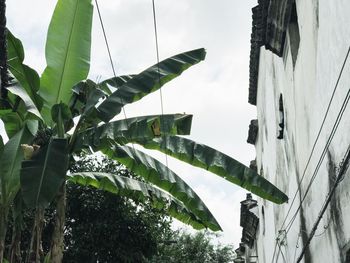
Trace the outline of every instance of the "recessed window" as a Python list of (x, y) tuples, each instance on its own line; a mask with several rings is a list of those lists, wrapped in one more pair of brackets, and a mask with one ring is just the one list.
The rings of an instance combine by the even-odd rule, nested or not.
[(265, 217), (264, 206), (261, 207), (262, 221), (262, 226), (263, 230), (262, 228), (262, 234), (265, 235)]
[(350, 263), (350, 249), (349, 249), (346, 254), (346, 258), (345, 263)]
[(292, 8), (289, 26), (288, 29), (289, 41), (290, 45), (290, 49), (293, 63), (293, 66), (294, 68), (297, 60), (298, 52), (299, 48), (300, 38), (299, 28), (297, 10), (295, 2), (292, 6)]
[(283, 139), (284, 133), (285, 122), (284, 117), (284, 109), (283, 100), (283, 96), (284, 95), (280, 94), (279, 103), (279, 119), (278, 130), (278, 134), (277, 139)]

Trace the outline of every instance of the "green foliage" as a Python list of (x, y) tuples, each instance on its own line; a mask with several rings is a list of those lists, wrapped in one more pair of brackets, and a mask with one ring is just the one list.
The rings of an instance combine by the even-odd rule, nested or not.
[(8, 52), (8, 65), (11, 72), (25, 90), (31, 99), (35, 104), (38, 108), (40, 110), (42, 106), (42, 99), (37, 93), (39, 89), (40, 85), (40, 79), (38, 73), (33, 69), (23, 63), (24, 57), (24, 50), (21, 41), (15, 37), (9, 30), (7, 34)]
[(19, 179), (20, 175), (20, 169), (24, 154), (21, 148), (21, 144), (25, 144), (30, 142), (33, 137), (28, 128), (26, 124), (22, 129), (18, 132), (4, 145), (0, 159), (0, 176), (1, 194), (0, 205), (4, 207), (8, 206), (12, 201), (15, 197), (20, 187)]
[(22, 162), (21, 175), (21, 183), (22, 187), (21, 189), (23, 198), (26, 204), (30, 208), (34, 208), (38, 207), (42, 208), (46, 208), (54, 198), (59, 188), (65, 180), (66, 174), (68, 168), (67, 139), (61, 139), (55, 138), (50, 140), (49, 144), (40, 149), (30, 160), (25, 160)]
[[(137, 193), (145, 198), (154, 195), (158, 198), (167, 195), (171, 205), (166, 206), (164, 201), (157, 203), (168, 213), (197, 228), (208, 228), (216, 231), (221, 229), (217, 221), (195, 192), (173, 172), (160, 162), (139, 150), (127, 146), (128, 143), (137, 142), (145, 147), (162, 151), (183, 161), (207, 170), (247, 189), (266, 199), (279, 203), (287, 202), (287, 196), (266, 180), (239, 162), (211, 148), (177, 136), (190, 134), (192, 116), (183, 114), (138, 117), (120, 121), (110, 122), (126, 104), (135, 102), (155, 91), (187, 69), (205, 59), (206, 52), (203, 48), (193, 50), (176, 55), (150, 67), (139, 74), (110, 78), (98, 84), (86, 79), (90, 66), (91, 34), (93, 11), (91, 0), (58, 0), (49, 27), (46, 45), (46, 59), (47, 65), (40, 79), (35, 71), (23, 63), (24, 51), (21, 42), (10, 33), (8, 38), (10, 71), (16, 79), (12, 82), (7, 99), (0, 100), (0, 116), (10, 140), (4, 147), (0, 162), (1, 202), (7, 212), (19, 190), (19, 172), (22, 161), (21, 178), (22, 195), (27, 206), (37, 209), (35, 226), (41, 230), (40, 212), (57, 196), (57, 214), (50, 258), (61, 262), (65, 205), (64, 200), (66, 174), (69, 160), (74, 164), (74, 157), (82, 151), (97, 151), (122, 163), (130, 170), (141, 176), (151, 186), (145, 187), (146, 183), (100, 173), (75, 175), (76, 182), (82, 183), (132, 197)], [(29, 152), (29, 157), (23, 160), (22, 143)], [(162, 190), (156, 191), (157, 186), (170, 194), (159, 194)], [(38, 245), (34, 254), (39, 255)], [(50, 135), (44, 135), (49, 129)], [(39, 142), (39, 148), (33, 142)], [(73, 122), (74, 116), (78, 122)], [(74, 134), (68, 133), (72, 129)]]
[[(199, 218), (202, 224), (193, 225), (197, 229), (202, 229), (206, 227), (214, 231), (222, 230), (215, 218), (203, 202), (187, 183), (185, 182), (176, 174), (167, 167), (157, 160), (146, 154), (131, 147), (114, 145), (110, 144), (109, 146), (103, 148), (101, 151), (110, 158), (116, 160), (126, 166), (131, 171), (138, 175), (144, 177), (149, 182), (170, 193), (179, 200), (183, 202), (190, 210), (194, 214)], [(188, 223), (192, 224), (192, 219)]]
[(90, 67), (91, 31), (93, 8), (90, 0), (58, 0), (55, 11), (51, 20), (48, 32), (46, 46), (46, 58), (47, 66), (41, 77), (41, 87), (38, 93), (44, 98), (44, 105), (42, 113), (46, 121), (50, 123), (51, 116), (50, 111), (52, 106), (61, 102), (68, 104), (71, 98), (72, 92), (72, 87), (80, 81), (86, 79)]
[(185, 138), (176, 136), (164, 136), (151, 140), (137, 141), (145, 148), (158, 150), (187, 163), (202, 168), (220, 176), (229, 181), (242, 187), (263, 198), (279, 204), (286, 202), (289, 198), (276, 187), (263, 177), (259, 175), (253, 170), (247, 167), (236, 160), (212, 148)]
[(148, 183), (111, 173), (97, 172), (79, 172), (68, 175), (69, 181), (84, 186), (91, 186), (101, 190), (107, 191), (114, 194), (127, 197), (137, 202), (149, 202), (156, 208), (163, 209), (164, 212), (181, 221), (196, 228), (202, 229), (207, 226), (205, 223), (188, 209), (183, 203), (175, 198), (171, 195)]
[[(135, 102), (147, 95), (159, 89), (166, 83), (182, 74), (183, 71), (205, 59), (206, 51), (202, 48), (179, 54), (164, 60), (157, 64), (134, 76), (124, 84), (120, 86), (114, 86), (117, 90), (108, 97), (97, 109), (98, 115), (104, 122), (108, 122), (110, 120), (121, 111), (123, 106), (130, 103)], [(108, 85), (118, 84), (118, 82), (109, 82)]]
[(235, 254), (232, 246), (219, 244), (215, 245), (212, 241), (217, 237), (209, 232), (202, 231), (191, 234), (181, 230), (180, 230), (169, 233), (165, 240), (158, 246), (158, 254), (146, 262), (151, 263), (158, 263), (162, 262), (173, 263), (226, 263), (233, 262), (234, 256)]
[[(152, 202), (143, 202), (131, 201), (127, 198), (118, 196), (108, 192), (76, 185), (69, 184), (68, 192), (67, 223), (66, 224), (67, 232), (65, 238), (66, 249), (63, 262), (142, 262), (147, 258), (153, 257), (157, 250), (157, 244), (161, 243), (162, 238), (166, 232), (170, 231), (170, 222), (164, 215), (165, 210), (153, 208)], [(78, 173), (82, 171), (101, 172), (117, 174), (122, 176), (136, 179), (135, 175), (131, 174), (122, 166), (114, 162), (107, 159), (93, 158), (83, 158), (75, 163), (70, 171)]]

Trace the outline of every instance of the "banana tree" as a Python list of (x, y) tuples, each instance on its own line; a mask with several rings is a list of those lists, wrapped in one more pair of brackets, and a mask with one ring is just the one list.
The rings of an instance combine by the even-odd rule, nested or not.
[[(214, 231), (222, 230), (220, 225), (200, 198), (177, 174), (151, 156), (141, 151), (135, 144), (163, 152), (189, 164), (205, 169), (266, 199), (279, 204), (287, 201), (287, 196), (265, 179), (236, 160), (210, 147), (179, 136), (189, 135), (191, 127), (192, 115), (182, 114), (152, 115), (119, 120), (114, 120), (126, 105), (137, 101), (155, 91), (190, 67), (205, 59), (206, 52), (203, 48), (182, 53), (164, 60), (137, 74), (115, 77), (96, 83), (88, 79), (91, 44), (91, 30), (93, 7), (90, 0), (58, 0), (48, 31), (46, 46), (46, 68), (40, 77), (34, 70), (23, 63), (24, 51), (21, 42), (9, 32), (8, 37), (8, 65), (14, 79), (0, 115), (10, 139), (3, 148), (0, 161), (5, 165), (8, 153), (13, 152), (12, 167), (0, 166), (1, 186), (1, 203), (7, 210), (19, 192), (27, 206), (36, 209), (38, 219), (35, 226), (37, 246), (33, 246), (33, 258), (40, 258), (40, 232), (43, 223), (42, 212), (55, 198), (57, 203), (57, 215), (49, 257), (53, 263), (62, 261), (65, 202), (65, 185), (66, 181), (94, 187), (139, 200), (151, 199), (155, 206), (165, 207), (170, 215), (198, 229), (208, 228)], [(123, 164), (131, 171), (143, 177), (145, 182), (137, 181), (114, 174), (96, 173), (69, 174), (69, 167), (75, 156), (82, 152), (99, 152)]]

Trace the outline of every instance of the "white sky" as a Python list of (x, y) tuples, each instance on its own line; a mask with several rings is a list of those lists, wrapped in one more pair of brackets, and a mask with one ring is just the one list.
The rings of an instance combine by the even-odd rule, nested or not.
[[(178, 78), (165, 85), (162, 89), (165, 113), (175, 113), (184, 112), (194, 114), (191, 139), (211, 146), (229, 155), (247, 165), (255, 156), (254, 146), (246, 144), (249, 123), (256, 115), (256, 109), (248, 103), (248, 87), (249, 57), (251, 26), (251, 8), (256, 4), (256, 0), (223, 0), (219, 1), (207, 0), (164, 0), (156, 2), (160, 55), (161, 59), (186, 51), (201, 47), (207, 48), (206, 60), (186, 71)], [(152, 0), (99, 0), (99, 4), (105, 24), (117, 75), (137, 73), (156, 63), (152, 8)], [(241, 239), (241, 229), (239, 225), (240, 203), (245, 197), (245, 191), (217, 176), (181, 163), (170, 158), (169, 166), (191, 185), (207, 205), (224, 229), (222, 241), (232, 243), (236, 248)], [(25, 63), (34, 68), (41, 73), (45, 67), (44, 47), (47, 29), (56, 1), (52, 0), (12, 0), (7, 2), (7, 23), (10, 30), (22, 40), (26, 54)], [(92, 55), (90, 76), (93, 80), (111, 78), (112, 74), (96, 11), (94, 17)], [(157, 92), (132, 105), (126, 107), (127, 117), (154, 114), (160, 114), (160, 98)], [(164, 161), (164, 156), (159, 157)]]

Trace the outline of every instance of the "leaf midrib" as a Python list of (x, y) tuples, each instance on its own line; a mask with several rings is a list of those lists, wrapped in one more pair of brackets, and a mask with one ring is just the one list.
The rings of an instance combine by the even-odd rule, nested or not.
[(41, 193), (43, 180), (47, 166), (48, 160), (50, 158), (48, 158), (50, 154), (50, 149), (51, 151), (53, 141), (51, 139), (51, 141), (48, 145), (47, 151), (45, 156), (45, 160), (43, 166), (42, 172), (40, 178), (39, 189), (37, 193), (36, 202), (35, 204), (37, 207), (39, 199)]
[(61, 75), (59, 79), (58, 92), (55, 101), (56, 104), (61, 102), (59, 100), (62, 90), (62, 87), (63, 77), (65, 73), (69, 50), (71, 44), (72, 34), (72, 33), (74, 29), (76, 20), (77, 12), (80, 0), (77, 0), (76, 3), (75, 9), (72, 26), (70, 30), (68, 43), (64, 60), (63, 67)]

